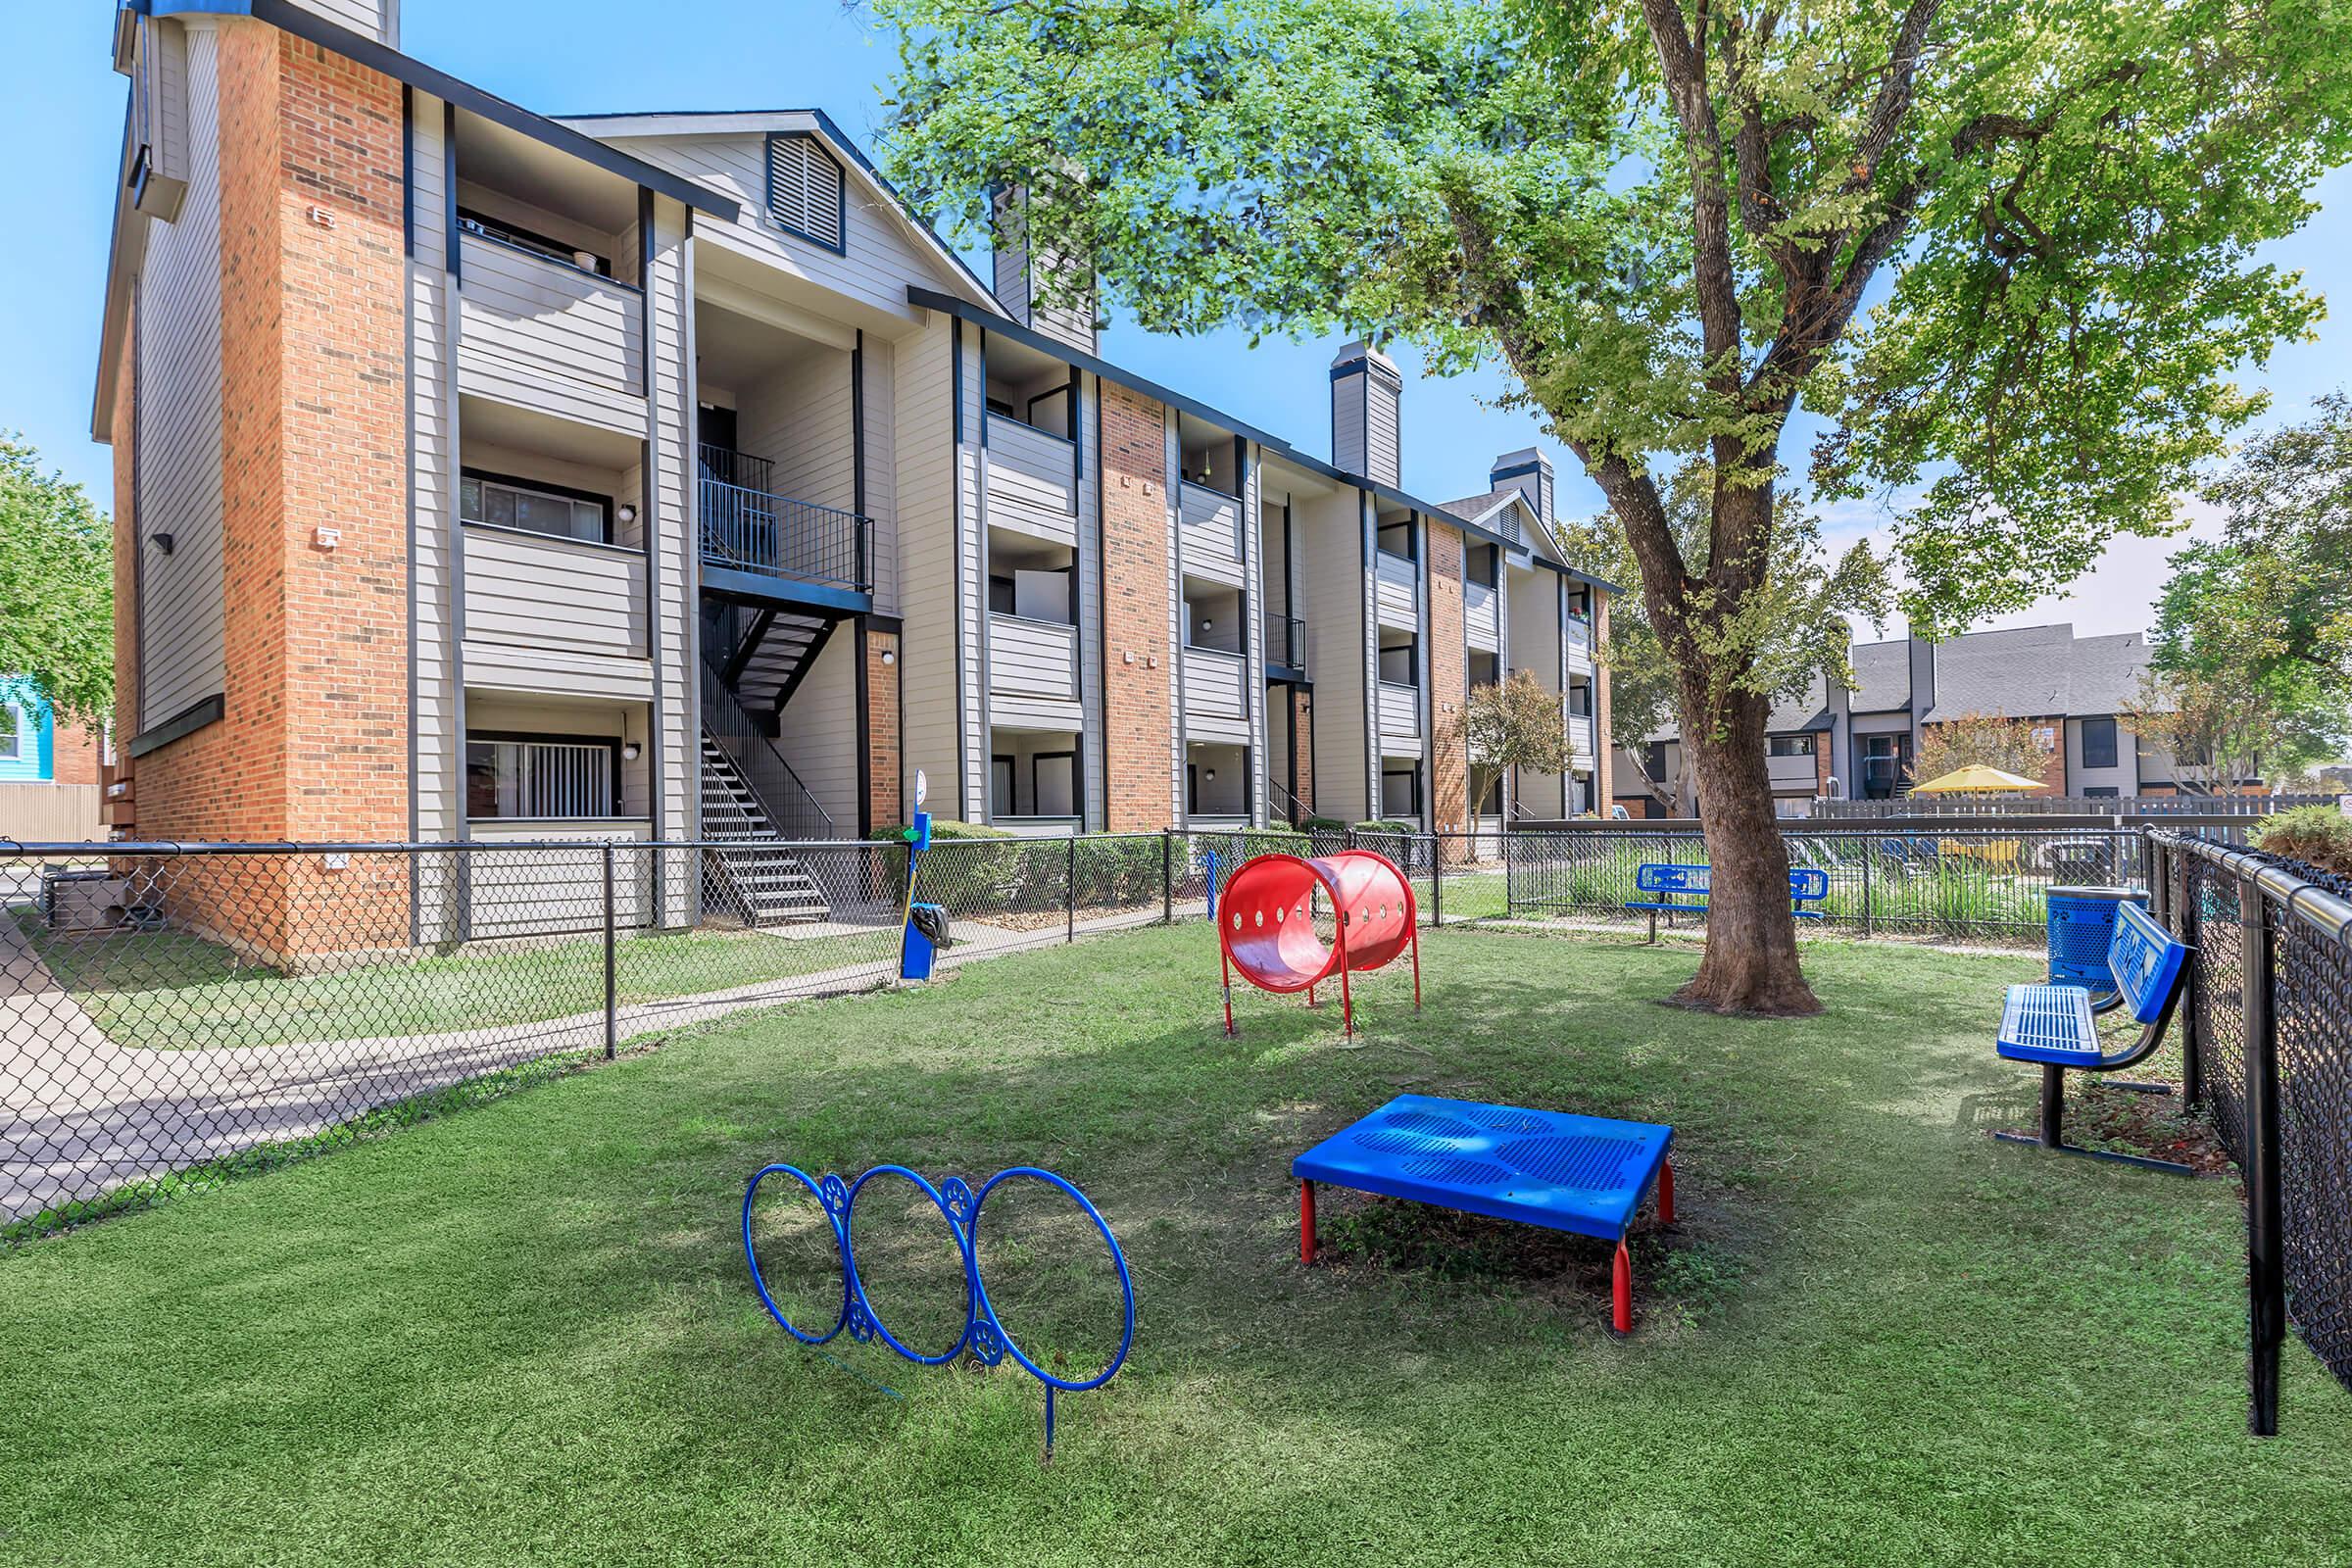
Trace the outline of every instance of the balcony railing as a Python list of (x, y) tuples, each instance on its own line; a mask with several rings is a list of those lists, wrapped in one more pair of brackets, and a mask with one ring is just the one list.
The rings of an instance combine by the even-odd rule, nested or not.
[(1306, 657), (1307, 651), (1305, 621), (1302, 616), (1282, 614), (1269, 612), (1266, 617), (1266, 661), (1268, 664), (1303, 674), (1307, 667)]
[(767, 461), (705, 444), (701, 449), (701, 551), (707, 564), (818, 586), (871, 593), (870, 519), (864, 515), (778, 495), (770, 489), (772, 468)]

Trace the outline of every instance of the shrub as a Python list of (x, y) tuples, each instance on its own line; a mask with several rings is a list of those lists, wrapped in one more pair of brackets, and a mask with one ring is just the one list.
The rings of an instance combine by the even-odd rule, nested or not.
[(2256, 830), (2256, 843), (2262, 851), (2308, 863), (2339, 876), (2352, 876), (2352, 820), (2335, 806), (2316, 805), (2291, 808), (2266, 817)]
[[(956, 819), (934, 817), (931, 823), (933, 840), (952, 839), (983, 839), (1000, 840), (1015, 836), (991, 824), (966, 822)], [(902, 842), (909, 823), (876, 827), (866, 836), (875, 841)]]
[(1300, 826), (1305, 833), (1328, 832), (1345, 832), (1348, 826), (1347, 822), (1339, 818), (1317, 815), (1306, 817)]
[(1416, 835), (1422, 831), (1415, 823), (1395, 819), (1365, 819), (1352, 824), (1354, 831), (1400, 835)]

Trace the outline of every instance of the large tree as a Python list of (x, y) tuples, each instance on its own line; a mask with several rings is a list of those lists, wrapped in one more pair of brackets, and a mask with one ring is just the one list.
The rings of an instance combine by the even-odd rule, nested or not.
[(32, 446), (0, 432), (0, 675), (28, 676), (61, 714), (95, 726), (111, 716), (114, 663), (112, 535), (109, 519), (94, 507), (81, 487), (43, 469)]
[[(1772, 569), (1784, 433), (1799, 399), (1830, 427), (1812, 455), (1816, 495), (1912, 494), (1897, 536), (1915, 624), (1933, 631), (2027, 602), (2082, 570), (2113, 533), (2170, 527), (2169, 498), (2252, 405), (2225, 375), (2316, 320), (2319, 305), (2250, 250), (2305, 219), (2312, 181), (2345, 154), (2352, 17), (2331, 0), (1910, 0), (1893, 8), (1861, 0), (873, 0), (903, 38), (899, 93), (885, 156), (915, 201), (977, 228), (992, 185), (1028, 183), (1027, 220), (1040, 251), (1093, 258), (1106, 299), (1152, 330), (1348, 331), (1419, 342), (1440, 371), (1497, 361), (1624, 521), (1648, 617), (1676, 669), (1683, 733), (1694, 750), (1714, 871), (1708, 951), (1683, 1001), (1727, 1010), (1812, 1011), (1797, 957), (1762, 742), (1769, 698), (1740, 673), (1758, 656), (1748, 612)], [(1668, 525), (1661, 481), (1692, 456), (1712, 465), (1708, 553), (1698, 570)]]

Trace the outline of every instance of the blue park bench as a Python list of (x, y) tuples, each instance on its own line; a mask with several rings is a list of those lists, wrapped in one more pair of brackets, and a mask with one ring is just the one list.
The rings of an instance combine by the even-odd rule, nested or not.
[[(1637, 871), (1637, 892), (1656, 896), (1648, 900), (1627, 901), (1625, 909), (1649, 911), (1649, 942), (1656, 942), (1659, 912), (1667, 913), (1670, 928), (1675, 912), (1705, 913), (1710, 886), (1710, 866), (1643, 862)], [(1829, 890), (1828, 873), (1818, 867), (1793, 867), (1788, 871), (1791, 914), (1799, 918), (1824, 919), (1822, 911), (1802, 907), (1807, 903), (1825, 899)], [(1676, 902), (1671, 895), (1695, 895), (1697, 902)]]
[[(2084, 918), (2082, 909), (2062, 909), (2061, 890), (2052, 890), (2052, 982), (2010, 987), (1995, 1048), (2002, 1058), (2038, 1064), (2043, 1069), (2038, 1135), (1998, 1132), (1998, 1137), (2046, 1149), (2188, 1174), (2185, 1164), (2067, 1145), (2062, 1135), (2064, 1073), (2069, 1070), (2109, 1073), (2135, 1066), (2159, 1049), (2178, 1003), (2189, 948), (2165, 929), (2138, 903), (2112, 900), (2113, 931), (2100, 974), (2065, 950), (2081, 937), (2058, 929), (2062, 918)], [(2103, 1049), (2096, 1017), (2121, 1006), (2142, 1027), (2138, 1038), (2112, 1052)], [(2170, 1092), (2165, 1085), (2123, 1083), (2123, 1087), (2152, 1092)]]

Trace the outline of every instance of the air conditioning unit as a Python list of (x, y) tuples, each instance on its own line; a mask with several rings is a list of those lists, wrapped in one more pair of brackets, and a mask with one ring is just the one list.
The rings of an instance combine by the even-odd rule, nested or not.
[(104, 870), (44, 871), (37, 903), (45, 925), (53, 931), (105, 931), (120, 929), (125, 921), (126, 879)]

